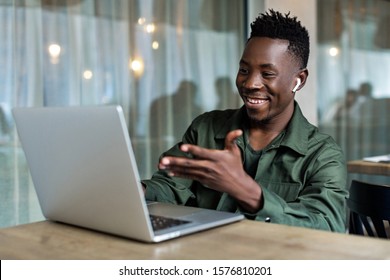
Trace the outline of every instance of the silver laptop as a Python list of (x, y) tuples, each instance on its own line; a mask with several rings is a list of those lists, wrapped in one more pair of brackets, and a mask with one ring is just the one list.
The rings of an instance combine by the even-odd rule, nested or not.
[[(31, 108), (14, 108), (13, 113), (21, 143), (24, 150), (43, 215), (48, 219), (147, 242), (158, 242), (238, 221), (244, 218), (241, 214), (202, 209), (154, 202), (146, 204), (136, 163), (122, 109), (119, 105), (96, 107), (53, 107)], [(151, 222), (151, 216), (159, 222)]]

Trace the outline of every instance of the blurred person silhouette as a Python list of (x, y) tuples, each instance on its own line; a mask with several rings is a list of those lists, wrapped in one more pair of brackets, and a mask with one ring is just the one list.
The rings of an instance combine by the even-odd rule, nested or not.
[(332, 123), (333, 121), (342, 119), (349, 116), (349, 112), (351, 107), (353, 106), (356, 101), (358, 97), (358, 91), (354, 89), (350, 88), (349, 87), (346, 92), (345, 96), (335, 101), (333, 104), (324, 116), (323, 120), (321, 121), (324, 123)]
[(240, 97), (237, 91), (233, 88), (233, 84), (231, 78), (226, 76), (227, 77), (221, 77), (217, 78), (215, 82), (215, 86), (218, 97), (218, 105), (215, 107), (218, 109), (237, 108), (243, 105)]
[(349, 107), (349, 117), (352, 118), (360, 118), (364, 104), (368, 105), (368, 106), (372, 104), (366, 104), (368, 101), (372, 100), (373, 95), (372, 97), (373, 88), (370, 82), (362, 82), (357, 92), (357, 96), (354, 100), (353, 104)]
[(160, 138), (173, 137), (175, 141), (180, 141), (182, 136), (186, 129), (193, 119), (193, 118), (201, 113), (201, 108), (197, 105), (195, 100), (197, 92), (197, 86), (193, 81), (183, 80), (180, 83), (176, 91), (172, 94), (165, 95), (155, 100), (150, 107), (150, 136), (153, 138)]

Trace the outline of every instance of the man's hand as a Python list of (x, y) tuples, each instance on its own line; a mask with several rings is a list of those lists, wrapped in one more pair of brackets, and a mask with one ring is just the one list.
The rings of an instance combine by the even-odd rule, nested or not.
[(246, 173), (242, 166), (241, 153), (235, 141), (243, 132), (240, 130), (235, 130), (228, 133), (225, 140), (225, 150), (216, 150), (206, 149), (198, 146), (187, 144), (183, 144), (180, 148), (183, 152), (192, 154), (194, 158), (176, 157), (166, 157), (162, 158), (159, 164), (159, 169), (167, 171), (168, 175), (186, 178), (198, 181), (210, 188), (214, 189), (218, 191), (227, 193), (236, 199), (243, 207), (249, 211), (254, 212), (258, 210), (262, 207), (262, 194), (261, 189), (257, 183)]

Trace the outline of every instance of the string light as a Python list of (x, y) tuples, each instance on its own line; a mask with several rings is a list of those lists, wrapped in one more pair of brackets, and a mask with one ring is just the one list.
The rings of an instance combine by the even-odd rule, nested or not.
[(135, 60), (130, 61), (129, 66), (130, 68), (134, 73), (136, 77), (140, 77), (143, 73), (144, 69), (144, 64), (142, 60), (143, 59), (137, 58), (133, 59)]
[(333, 57), (337, 56), (339, 53), (339, 49), (336, 47), (331, 47), (329, 50), (329, 55)]
[(92, 79), (93, 75), (93, 72), (90, 70), (85, 70), (83, 73), (83, 78), (87, 80), (88, 80)]
[(153, 33), (155, 30), (155, 25), (152, 23), (148, 24), (146, 26), (146, 32), (149, 33)]
[(59, 61), (59, 57), (61, 53), (61, 46), (57, 44), (50, 44), (48, 47), (48, 51), (50, 58), (50, 62), (53, 64), (57, 64)]
[(159, 48), (159, 43), (157, 41), (153, 41), (152, 46), (153, 49), (156, 50)]

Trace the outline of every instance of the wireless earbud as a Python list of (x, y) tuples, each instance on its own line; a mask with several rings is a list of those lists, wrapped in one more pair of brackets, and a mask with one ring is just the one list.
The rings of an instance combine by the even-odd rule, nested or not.
[(293, 93), (295, 93), (300, 85), (301, 85), (301, 80), (299, 77), (297, 80), (297, 84), (296, 85), (292, 90)]

